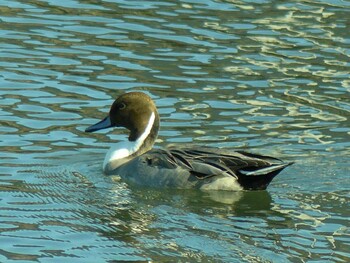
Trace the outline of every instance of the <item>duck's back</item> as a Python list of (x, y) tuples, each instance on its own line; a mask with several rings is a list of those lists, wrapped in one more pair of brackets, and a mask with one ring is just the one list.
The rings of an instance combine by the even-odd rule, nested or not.
[(189, 148), (170, 148), (166, 150), (158, 149), (151, 150), (142, 155), (135, 158), (118, 168), (114, 173), (119, 175), (124, 179), (135, 184), (157, 187), (194, 188), (199, 188), (209, 190), (260, 190), (265, 189), (276, 175), (291, 163), (286, 163), (276, 158), (237, 151), (207, 147), (193, 147)]

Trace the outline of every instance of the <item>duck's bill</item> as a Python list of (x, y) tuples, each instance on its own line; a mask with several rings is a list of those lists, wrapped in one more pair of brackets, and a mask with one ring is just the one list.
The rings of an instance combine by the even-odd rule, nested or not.
[(111, 121), (108, 115), (107, 117), (102, 120), (99, 122), (87, 128), (86, 128), (85, 132), (92, 132), (108, 128), (112, 127)]

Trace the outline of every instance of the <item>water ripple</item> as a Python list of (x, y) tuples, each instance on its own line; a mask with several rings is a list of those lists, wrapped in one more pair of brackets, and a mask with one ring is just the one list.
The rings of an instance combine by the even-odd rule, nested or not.
[[(119, 1), (85, 2), (72, 0), (62, 1), (14, 1), (0, 0), (0, 125), (0, 214), (0, 260), (45, 261), (49, 259), (85, 262), (94, 261), (98, 255), (100, 261), (189, 261), (262, 262), (329, 261), (346, 262), (350, 260), (348, 218), (349, 186), (349, 71), (348, 2), (344, 1), (253, 1), (244, 3), (239, 1)], [(114, 98), (124, 91), (139, 90), (146, 92), (155, 100), (163, 120), (157, 143), (161, 146), (171, 143), (196, 143), (220, 147), (236, 148), (298, 161), (295, 165), (276, 179), (267, 192), (245, 193), (205, 193), (182, 191), (162, 191), (130, 188), (118, 179), (102, 176), (100, 165), (110, 141), (125, 139), (125, 132), (84, 134), (85, 128), (105, 116)]]

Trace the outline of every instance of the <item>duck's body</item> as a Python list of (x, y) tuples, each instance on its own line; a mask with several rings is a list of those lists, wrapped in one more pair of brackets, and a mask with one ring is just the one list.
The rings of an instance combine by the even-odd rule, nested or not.
[(112, 147), (107, 154), (102, 168), (106, 174), (114, 174), (131, 183), (141, 185), (154, 187), (191, 188), (198, 188), (204, 190), (229, 190), (233, 191), (244, 190), (258, 190), (265, 189), (276, 175), (291, 163), (287, 163), (275, 158), (247, 153), (207, 147), (188, 147), (170, 148), (165, 150), (152, 148), (159, 129), (159, 116), (155, 104), (148, 95), (140, 92), (131, 92), (122, 95), (116, 99), (112, 106), (108, 117), (86, 129), (87, 133), (102, 129), (117, 126), (121, 126), (129, 129), (130, 133), (128, 141), (118, 143)]

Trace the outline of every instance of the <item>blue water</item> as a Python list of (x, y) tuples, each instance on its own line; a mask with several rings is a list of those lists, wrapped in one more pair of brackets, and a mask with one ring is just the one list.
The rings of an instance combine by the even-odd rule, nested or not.
[[(350, 6), (348, 1), (126, 1), (0, 1), (0, 262), (115, 262), (124, 261), (132, 262), (350, 262), (349, 204), (350, 176), (350, 95), (350, 40), (348, 32)], [(266, 192), (209, 192), (134, 188), (115, 178), (102, 175), (101, 166), (105, 153), (111, 142), (124, 139), (126, 134), (123, 130), (86, 134), (84, 129), (106, 115), (113, 100), (125, 91), (145, 91), (156, 101), (161, 117), (161, 129), (156, 146), (190, 143), (237, 149), (279, 157), (296, 163), (277, 176)]]

